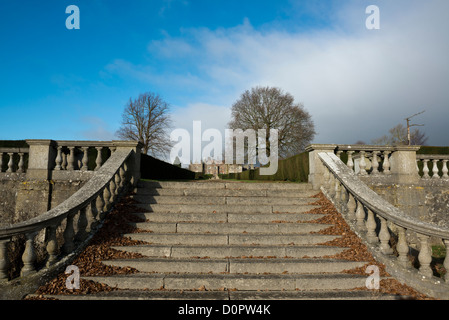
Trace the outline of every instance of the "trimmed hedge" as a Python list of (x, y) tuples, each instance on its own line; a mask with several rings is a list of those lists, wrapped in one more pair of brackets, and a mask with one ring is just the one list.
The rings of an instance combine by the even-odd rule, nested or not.
[(417, 152), (417, 154), (449, 154), (449, 147), (433, 146), (422, 146)]
[(252, 170), (247, 170), (240, 173), (235, 174), (221, 175), (223, 179), (251, 180), (279, 181), (306, 182), (308, 182), (309, 168), (309, 156), (308, 152), (304, 152), (299, 154), (283, 160), (279, 160), (278, 164), (278, 168), (277, 172), (273, 175), (260, 175), (259, 168)]

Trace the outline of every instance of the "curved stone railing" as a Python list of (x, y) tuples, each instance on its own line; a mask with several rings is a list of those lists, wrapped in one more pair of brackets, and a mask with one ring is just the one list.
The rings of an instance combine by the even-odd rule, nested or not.
[[(92, 236), (101, 224), (104, 217), (122, 192), (127, 189), (128, 185), (137, 183), (134, 172), (135, 160), (135, 148), (120, 148), (115, 151), (106, 162), (85, 185), (69, 198), (56, 207), (39, 216), (24, 222), (0, 227), (0, 298), (19, 298), (24, 294), (36, 289), (39, 284), (52, 277), (55, 272), (60, 272), (62, 267), (66, 266), (76, 255)], [(12, 239), (19, 237), (25, 238), (25, 246), (21, 259), (23, 265), (18, 278), (9, 279), (8, 266), (15, 262), (16, 266), (18, 261), (8, 261), (8, 245)], [(46, 260), (39, 271), (36, 267), (37, 256), (35, 247), (38, 237), (43, 244)]]
[[(318, 156), (325, 168), (321, 190), (334, 204), (354, 231), (364, 240), (376, 259), (385, 265), (388, 272), (402, 282), (407, 284), (426, 294), (438, 298), (449, 299), (449, 275), (444, 278), (435, 277), (431, 267), (432, 259), (432, 251), (429, 243), (430, 239), (440, 239), (449, 253), (449, 230), (449, 229), (420, 221), (409, 216), (383, 199), (360, 180), (353, 170), (346, 165), (332, 152), (319, 152)], [(419, 266), (416, 270), (409, 259), (413, 251), (419, 251), (418, 258)], [(447, 254), (442, 266), (449, 271), (449, 254)], [(396, 240), (391, 241), (392, 237)]]

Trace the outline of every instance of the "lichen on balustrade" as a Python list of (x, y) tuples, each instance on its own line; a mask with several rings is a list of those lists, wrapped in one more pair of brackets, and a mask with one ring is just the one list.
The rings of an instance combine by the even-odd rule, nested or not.
[[(390, 204), (368, 187), (353, 170), (344, 163), (332, 152), (320, 152), (318, 155), (325, 168), (321, 190), (330, 199), (352, 228), (365, 242), (377, 260), (386, 265), (387, 271), (399, 280), (430, 296), (445, 299), (449, 299), (449, 273), (441, 279), (432, 267), (433, 260), (430, 245), (431, 239), (440, 239), (442, 245), (449, 251), (449, 228), (444, 227), (421, 221), (412, 217)], [(449, 271), (449, 254), (447, 254), (442, 265), (445, 269)], [(416, 264), (412, 265), (411, 259), (415, 251)], [(416, 239), (418, 245), (414, 245), (412, 239)]]
[[(124, 192), (137, 183), (139, 177), (140, 155), (141, 145), (137, 142), (123, 142), (104, 143), (86, 144), (77, 142), (69, 143), (65, 142), (61, 144), (61, 153), (64, 147), (72, 148), (72, 155), (75, 155), (74, 149), (81, 148), (85, 151), (89, 148), (109, 148), (110, 152), (106, 162), (101, 161), (101, 166), (92, 170), (92, 177), (74, 194), (54, 208), (38, 216), (23, 222), (0, 226), (0, 299), (18, 299), (24, 294), (36, 289), (38, 285), (70, 262), (91, 237), (101, 224), (105, 216)], [(59, 147), (57, 143), (46, 140), (44, 144), (44, 154), (50, 153), (53, 146)], [(23, 239), (23, 250), (20, 255), (15, 241), (19, 238)], [(22, 264), (19, 275), (10, 272), (12, 267), (17, 268)], [(19, 260), (11, 261), (11, 250), (14, 245), (14, 258)], [(82, 158), (81, 164), (87, 169), (86, 161)], [(38, 250), (43, 260), (38, 262)], [(73, 171), (78, 170), (84, 167), (74, 167)], [(50, 165), (50, 170), (55, 169)]]

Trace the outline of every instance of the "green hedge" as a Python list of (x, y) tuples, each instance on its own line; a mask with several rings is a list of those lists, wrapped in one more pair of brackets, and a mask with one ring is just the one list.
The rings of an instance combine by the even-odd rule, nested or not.
[(417, 154), (449, 154), (449, 147), (433, 146), (422, 146), (418, 152), (417, 150)]
[(308, 181), (309, 167), (309, 156), (307, 152), (302, 153), (283, 160), (279, 160), (278, 165), (278, 169), (276, 173), (272, 175), (260, 175), (258, 167), (254, 170), (247, 170), (240, 173), (234, 174), (222, 175), (223, 180), (224, 179), (251, 180), (281, 181), (306, 182)]

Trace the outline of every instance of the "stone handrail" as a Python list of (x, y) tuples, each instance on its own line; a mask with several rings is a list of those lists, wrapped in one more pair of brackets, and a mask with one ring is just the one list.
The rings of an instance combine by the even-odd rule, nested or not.
[[(354, 231), (365, 241), (375, 257), (386, 266), (388, 272), (397, 278), (422, 292), (438, 298), (449, 299), (449, 276), (445, 276), (445, 280), (433, 276), (433, 271), (430, 265), (432, 261), (432, 251), (429, 244), (429, 238), (434, 237), (442, 240), (449, 253), (449, 229), (420, 221), (409, 216), (386, 201), (362, 182), (352, 169), (346, 165), (332, 152), (319, 152), (318, 156), (325, 168), (321, 190), (334, 204)], [(419, 269), (414, 269), (408, 257), (412, 249), (410, 238), (417, 235), (419, 245), (415, 249), (419, 249), (418, 259), (419, 263)], [(447, 254), (443, 266), (449, 271), (449, 254)], [(396, 236), (397, 240), (394, 249), (391, 245), (390, 238)], [(396, 252), (397, 256), (392, 253)]]
[[(18, 279), (9, 279), (8, 267), (11, 263), (8, 258), (8, 244), (14, 238), (21, 236), (25, 238), (25, 248), (21, 257), (23, 264), (20, 272), (19, 283), (26, 282), (23, 278), (36, 277), (41, 280), (45, 278), (45, 275), (68, 261), (68, 256), (73, 257), (73, 254), (89, 240), (100, 225), (105, 215), (129, 184), (136, 184), (138, 179), (135, 175), (136, 159), (139, 148), (123, 147), (117, 149), (106, 162), (85, 185), (74, 194), (56, 207), (39, 216), (23, 222), (10, 225), (0, 225), (0, 284), (11, 283)], [(46, 256), (45, 266), (40, 270), (36, 270), (36, 252), (34, 243), (38, 235), (44, 239)], [(62, 232), (63, 244), (58, 241), (57, 232)]]
[[(447, 180), (449, 179), (447, 162), (449, 161), (449, 155), (444, 155), (422, 154), (417, 154), (416, 156), (418, 169), (419, 171), (419, 163), (421, 163), (422, 169), (420, 173), (422, 179), (440, 179)], [(432, 170), (430, 171), (429, 166), (429, 162), (432, 162)], [(433, 172), (431, 177), (428, 172)], [(441, 171), (438, 164), (438, 163), (440, 163)]]
[[(22, 173), (26, 171), (25, 163), (24, 161), (25, 155), (29, 154), (29, 148), (0, 148), (0, 172), (9, 172), (7, 173), (13, 172)], [(8, 164), (6, 170), (2, 170), (4, 161)], [(17, 167), (15, 164), (14, 158), (17, 158)]]

